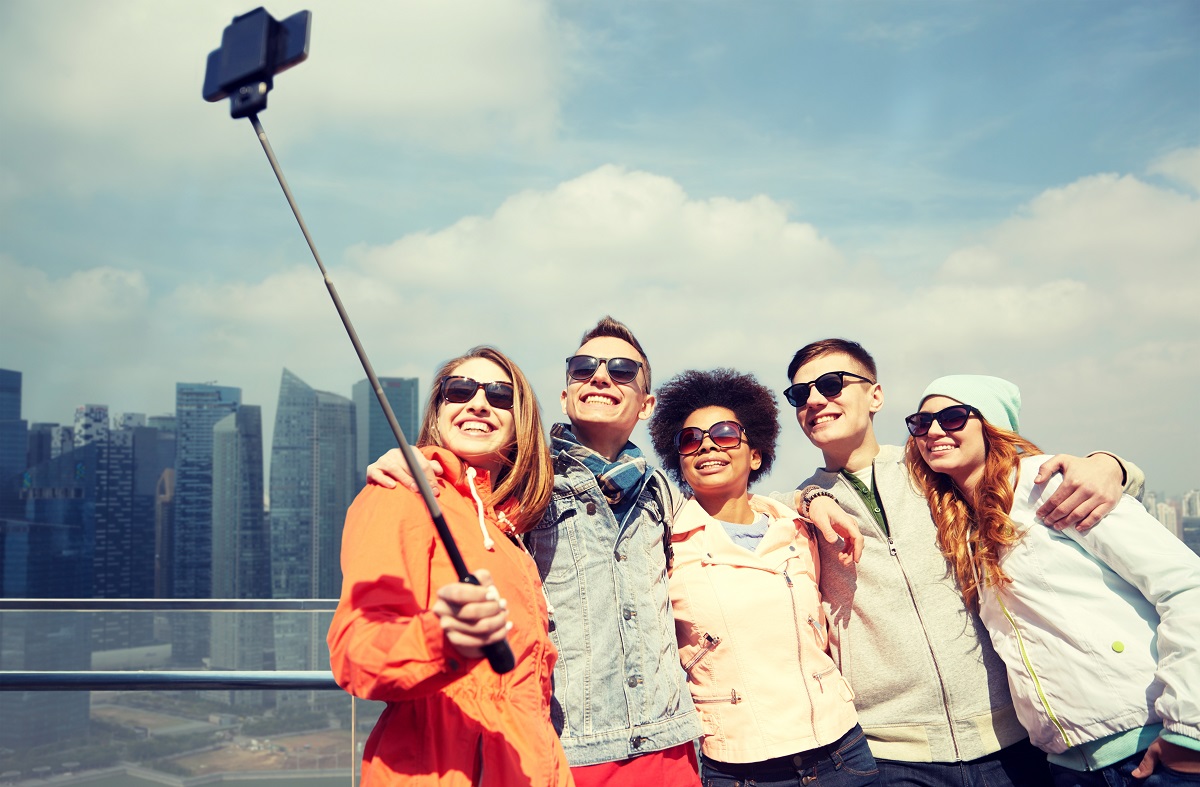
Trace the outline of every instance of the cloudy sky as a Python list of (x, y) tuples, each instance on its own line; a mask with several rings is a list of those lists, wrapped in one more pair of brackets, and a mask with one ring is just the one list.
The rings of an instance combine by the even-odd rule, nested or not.
[[(1005, 375), (1023, 388), (1023, 432), (1050, 451), (1114, 450), (1143, 466), (1151, 488), (1175, 494), (1200, 486), (1200, 8), (1194, 0), (1013, 2), (682, 2), (487, 0), (378, 3), (277, 0), (267, 8), (279, 19), (305, 7), (314, 11), (309, 61), (278, 77), (263, 122), (325, 260), (379, 373), (429, 378), (439, 361), (483, 341), (506, 349), (534, 379), (547, 416), (557, 417), (563, 360), (594, 320), (609, 312), (634, 327), (649, 351), (658, 383), (684, 368), (735, 366), (782, 390), (789, 356), (806, 342), (835, 335), (858, 339), (876, 354), (888, 401), (877, 422), (882, 439), (896, 443), (925, 383), (945, 372)], [(250, 125), (200, 98), (205, 62), (229, 21), (252, 3), (1, 0), (0, 30), (0, 367), (23, 371), (25, 419), (68, 423), (83, 402), (154, 414), (172, 410), (177, 380), (241, 386), (245, 403), (262, 404), (269, 434), (282, 367), (318, 388), (347, 395), (362, 373)], [(779, 461), (765, 488), (792, 486), (820, 461), (786, 409)]]

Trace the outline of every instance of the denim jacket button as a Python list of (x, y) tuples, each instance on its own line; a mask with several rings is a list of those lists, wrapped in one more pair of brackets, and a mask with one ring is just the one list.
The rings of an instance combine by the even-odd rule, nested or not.
[(635, 687), (641, 683), (641, 677), (634, 675), (627, 678), (627, 685), (630, 687)]
[(596, 506), (594, 502), (588, 502), (586, 506), (586, 513), (590, 516), (595, 515), (596, 511)]

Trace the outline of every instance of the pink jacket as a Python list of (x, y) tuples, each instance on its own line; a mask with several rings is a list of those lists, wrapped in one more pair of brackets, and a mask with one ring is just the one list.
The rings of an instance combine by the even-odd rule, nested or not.
[(735, 763), (754, 762), (804, 751), (835, 741), (857, 722), (853, 693), (828, 654), (826, 622), (818, 588), (819, 559), (808, 528), (790, 508), (767, 498), (751, 495), (751, 509), (767, 514), (773, 520), (756, 554), (732, 543), (721, 523), (709, 516), (693, 498), (675, 516), (672, 535), (674, 556), (670, 578), (670, 592), (680, 656), (703, 727), (702, 751), (716, 761)]

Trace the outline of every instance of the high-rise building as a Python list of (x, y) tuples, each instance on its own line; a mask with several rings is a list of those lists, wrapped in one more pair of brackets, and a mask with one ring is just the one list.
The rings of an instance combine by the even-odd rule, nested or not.
[[(241, 389), (205, 383), (176, 383), (176, 445), (172, 547), (172, 591), (175, 598), (209, 598), (212, 591), (212, 462), (213, 428), (218, 421), (237, 410), (241, 401)], [(207, 619), (201, 612), (176, 616), (173, 637), (173, 658), (177, 664), (196, 664), (207, 655), (210, 639)]]
[(110, 423), (107, 405), (88, 404), (76, 408), (74, 423), (74, 447), (79, 448), (95, 442), (101, 442), (106, 441), (110, 430)]
[[(229, 414), (214, 426), (213, 449), (213, 597), (220, 599), (262, 599), (271, 597), (271, 574), (268, 527), (264, 509), (263, 464), (261, 410), (258, 406), (242, 405), (236, 413)], [(274, 669), (274, 649), (271, 613), (255, 612), (217, 612), (213, 614), (210, 665), (213, 669), (250, 670)], [(262, 691), (229, 691), (221, 700), (242, 707), (260, 707), (263, 703)]]
[[(354, 476), (355, 436), (354, 404), (346, 398), (314, 390), (289, 370), (283, 369), (271, 455), (270, 510), (273, 592), (275, 598), (334, 598), (340, 593), (340, 543), (345, 514), (359, 487)], [(330, 616), (276, 615), (275, 640), (278, 669), (311, 669), (328, 659), (323, 638)], [(303, 700), (309, 695), (283, 692), (278, 695), (280, 704)]]
[(1182, 516), (1189, 518), (1200, 518), (1200, 489), (1195, 489), (1186, 493), (1181, 500)]
[(17, 371), (0, 369), (0, 516), (17, 515), (20, 509), (18, 494), (19, 476), (26, 468), (28, 447), (27, 422), (21, 419), (22, 373)]
[(41, 422), (34, 422), (29, 427), (25, 468), (32, 467), (53, 458), (52, 448), (53, 431), (58, 425), (53, 423)]
[[(23, 510), (21, 519), (0, 518), (0, 582), (5, 596), (24, 598), (91, 598), (94, 592), (95, 552), (99, 494), (102, 484), (100, 463), (105, 444), (93, 443), (28, 469), (22, 476), (21, 495)], [(91, 614), (74, 612), (6, 613), (0, 617), (0, 670), (86, 670), (90, 667), (93, 631), (97, 629)], [(0, 692), (0, 718), (21, 720), (17, 723), (0, 724), (0, 746), (16, 750), (82, 737), (87, 731), (89, 698), (86, 692)]]
[(1175, 507), (1167, 503), (1157, 503), (1154, 514), (1156, 519), (1170, 532), (1177, 536), (1181, 535), (1179, 528), (1179, 519)]
[[(367, 465), (389, 450), (398, 446), (376, 395), (368, 380), (364, 379), (353, 385), (352, 396), (356, 412), (357, 449), (356, 454), (356, 480), (361, 487), (365, 476)], [(389, 403), (406, 438), (411, 443), (415, 443), (419, 426), (420, 403), (418, 399), (418, 378), (383, 377), (379, 379), (385, 398)]]
[(1181, 537), (1185, 544), (1193, 550), (1196, 554), (1200, 555), (1200, 517), (1185, 517), (1181, 523)]
[(50, 458), (53, 459), (71, 451), (74, 447), (74, 429), (70, 426), (61, 425), (51, 428), (51, 435)]

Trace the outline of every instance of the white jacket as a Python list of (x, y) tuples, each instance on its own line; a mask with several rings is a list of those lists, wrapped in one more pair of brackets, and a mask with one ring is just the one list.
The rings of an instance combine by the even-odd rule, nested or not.
[(1039, 524), (1034, 513), (1061, 483), (1059, 475), (1035, 488), (1032, 480), (1048, 455), (1021, 460), (1010, 518), (1025, 536), (1002, 556), (1001, 565), (1013, 581), (998, 593), (987, 587), (981, 595), (981, 614), (995, 649), (1005, 662), (1017, 714), (1034, 744), (1050, 753), (1061, 753), (1071, 746), (1162, 721), (1165, 730), (1200, 740), (1200, 558), (1146, 512), (1140, 503), (1127, 496), (1093, 529), (1082, 536), (1073, 528), (1060, 532)]

